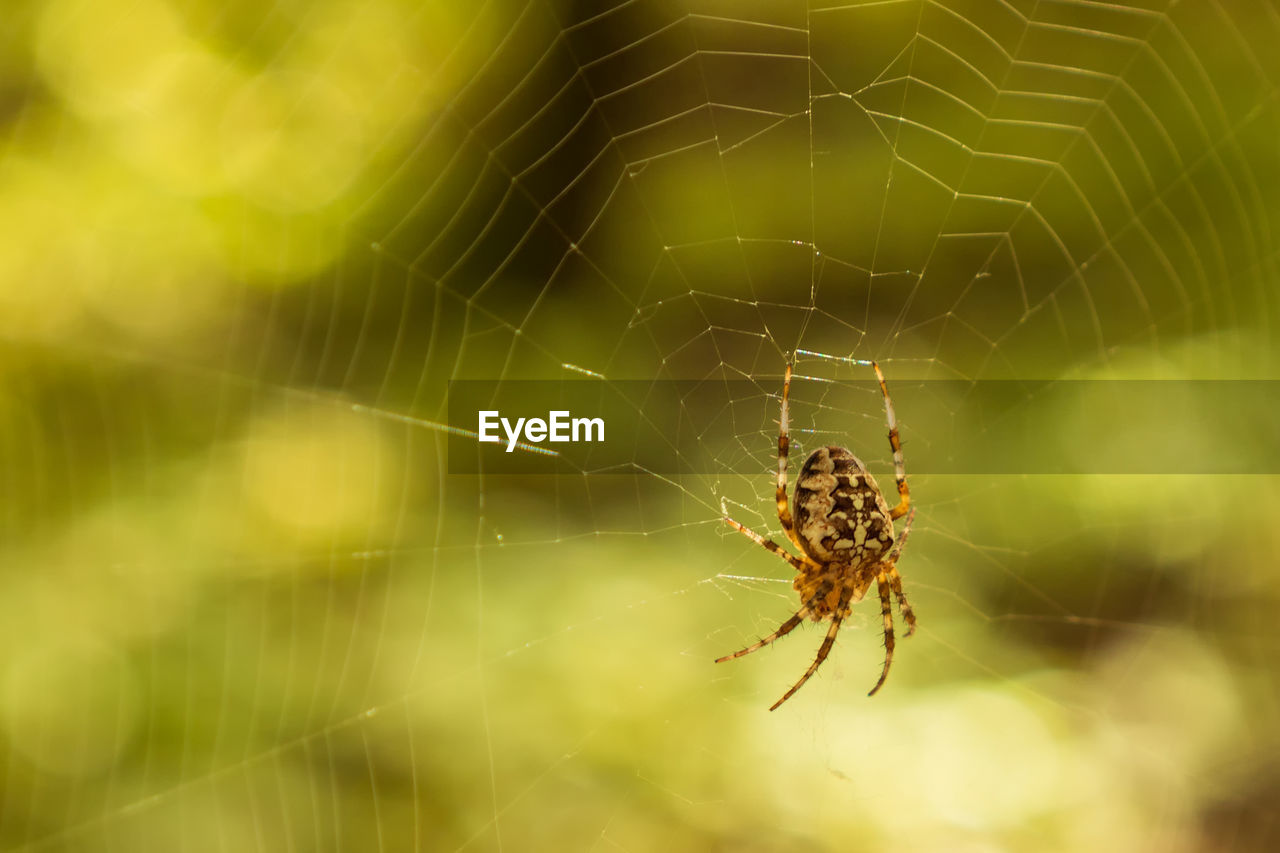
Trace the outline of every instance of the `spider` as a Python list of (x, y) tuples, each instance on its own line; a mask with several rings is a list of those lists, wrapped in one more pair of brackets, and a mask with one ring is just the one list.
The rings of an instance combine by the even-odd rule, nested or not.
[[(726, 515), (724, 522), (792, 565), (798, 572), (792, 586), (800, 594), (801, 608), (770, 635), (732, 654), (716, 659), (718, 664), (757, 651), (789, 633), (807, 617), (817, 622), (830, 618), (831, 624), (816, 657), (805, 673), (769, 710), (776, 710), (807, 682), (828, 656), (842, 622), (851, 612), (851, 604), (861, 600), (874, 580), (877, 584), (882, 611), (885, 657), (882, 672), (868, 695), (874, 695), (886, 681), (895, 646), (890, 591), (896, 597), (909, 637), (915, 630), (916, 618), (904, 594), (896, 566), (914, 519), (894, 410), (883, 373), (875, 361), (858, 360), (854, 363), (874, 368), (884, 401), (900, 502), (890, 510), (876, 482), (862, 461), (845, 447), (831, 446), (816, 448), (803, 463), (795, 485), (794, 518), (787, 497), (790, 364), (786, 367), (781, 403), (776, 495), (778, 517), (789, 540), (802, 552), (799, 558)], [(906, 522), (896, 542), (893, 521), (905, 516)]]

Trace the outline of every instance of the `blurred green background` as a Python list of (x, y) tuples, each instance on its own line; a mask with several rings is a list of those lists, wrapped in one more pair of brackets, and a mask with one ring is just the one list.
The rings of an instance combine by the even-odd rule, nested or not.
[[(771, 630), (796, 609), (787, 566), (720, 523), (721, 509), (778, 538), (770, 476), (782, 367), (792, 351), (880, 360), (893, 387), (928, 379), (1274, 379), (1279, 377), (1280, 10), (1269, 0), (1135, 3), (926, 0), (837, 4), (639, 0), (614, 4), (421, 0), (6, 0), (0, 41), (0, 850), (457, 850), (1272, 850), (1279, 842), (1280, 479), (1273, 475), (912, 476), (919, 515), (900, 568), (920, 620), (880, 695), (867, 699), (881, 662), (878, 606), (862, 601), (819, 674), (775, 714), (765, 710), (813, 659), (822, 629), (807, 625), (774, 648), (719, 667), (710, 662)], [(450, 379), (582, 381), (584, 371), (617, 380), (745, 378), (758, 386), (704, 441), (714, 460), (728, 442), (759, 464), (695, 476), (634, 471), (538, 476), (448, 474), (445, 425)], [(858, 367), (809, 354), (794, 386), (796, 461), (818, 442), (848, 444), (886, 481), (881, 402)], [(1277, 426), (1220, 411), (1211, 420), (1118, 422), (1098, 440), (1142, 444), (1203, 429), (1236, 459)], [(947, 418), (899, 409), (909, 474), (913, 446), (963, 456)], [(1043, 425), (1044, 435), (1082, 428), (1070, 412)]]

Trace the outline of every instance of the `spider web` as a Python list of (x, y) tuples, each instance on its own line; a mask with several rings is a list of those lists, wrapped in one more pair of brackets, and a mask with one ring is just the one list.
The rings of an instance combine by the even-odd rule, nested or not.
[[(798, 607), (787, 566), (723, 525), (722, 512), (781, 542), (771, 480), (783, 366), (792, 358), (792, 470), (818, 444), (848, 445), (891, 485), (882, 400), (860, 359), (878, 359), (896, 393), (928, 395), (931, 380), (1274, 379), (1280, 13), (1271, 2), (947, 2), (487, 4), (466, 15), (399, 3), (280, 3), (268, 13), (140, 3), (112, 33), (169, 32), (272, 82), (292, 121), (277, 160), (247, 148), (216, 187), (200, 163), (148, 174), (191, 205), (144, 209), (141, 237), (116, 224), (129, 203), (100, 204), (85, 221), (13, 201), (25, 189), (49, 198), (48, 176), (10, 181), (5, 221), (44, 225), (28, 256), (6, 249), (4, 270), (30, 278), (36, 255), (112, 258), (114, 274), (67, 262), (90, 286), (48, 298), (6, 285), (0, 411), (5, 441), (1, 845), (5, 850), (606, 849), (1271, 849), (1277, 760), (1275, 476), (950, 475), (912, 468), (913, 452), (965, 457), (952, 428), (964, 400), (942, 396), (924, 417), (897, 403), (917, 518), (900, 566), (921, 630), (900, 644), (885, 690), (868, 701), (883, 655), (876, 603), (860, 602), (819, 674), (775, 714), (765, 710), (813, 660), (821, 630), (807, 625), (772, 648), (718, 667), (710, 662), (771, 631)], [(697, 380), (735, 389), (667, 470), (582, 466), (570, 475), (450, 474), (449, 382), (627, 383)], [(9, 112), (8, 173), (47, 136), (67, 182), (118, 199), (132, 183), (92, 157), (130, 160), (152, 137), (127, 136), (123, 154), (86, 155), (84, 142), (146, 109), (75, 100), (87, 77), (50, 46), (95, 18), (70, 1), (25, 6), (50, 108), (28, 93)], [(1191, 433), (1272, 471), (1251, 434), (1272, 428), (1211, 411), (1204, 420), (1103, 423), (1098, 443)], [(203, 79), (222, 128), (255, 128), (267, 96), (220, 101), (229, 70)], [(1099, 427), (1097, 413), (1062, 411), (1023, 442)], [(218, 252), (188, 237), (211, 208), (226, 226)], [(171, 240), (201, 251), (140, 264), (135, 249)], [(339, 72), (371, 75), (345, 100), (326, 88)], [(220, 271), (143, 286), (177, 268)]]

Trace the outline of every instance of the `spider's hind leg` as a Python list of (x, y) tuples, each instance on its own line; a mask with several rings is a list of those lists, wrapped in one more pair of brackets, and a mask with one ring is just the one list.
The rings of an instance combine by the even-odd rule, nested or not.
[(811, 599), (777, 629), (769, 635), (750, 645), (734, 653), (716, 659), (716, 663), (725, 662), (754, 652), (774, 642), (789, 633), (809, 616), (813, 614), (815, 605), (820, 599), (825, 598), (832, 589), (832, 585), (828, 582), (817, 590), (817, 594)]
[(900, 612), (907, 626), (905, 637), (911, 636), (916, 631), (916, 618), (913, 610), (906, 597), (902, 587), (902, 579), (895, 566), (892, 566), (885, 571), (883, 576), (888, 578), (890, 588), (897, 600)]
[(892, 662), (895, 645), (895, 641), (890, 594), (890, 585), (886, 573), (881, 572), (877, 578), (883, 622), (885, 658), (881, 675), (875, 685), (867, 695), (872, 696), (882, 687), (887, 677)]
[(844, 617), (848, 609), (848, 604), (852, 589), (847, 587), (842, 589), (839, 598), (832, 620), (831, 625), (815, 659), (799, 680), (776, 702), (770, 707), (770, 711), (776, 710), (802, 687), (817, 670), (829, 654), (834, 643)]
[(736, 652), (721, 657), (715, 660), (715, 663), (726, 662), (751, 653), (769, 645), (787, 634), (800, 624), (804, 619), (806, 612), (803, 608), (791, 617), (772, 633), (752, 644)]

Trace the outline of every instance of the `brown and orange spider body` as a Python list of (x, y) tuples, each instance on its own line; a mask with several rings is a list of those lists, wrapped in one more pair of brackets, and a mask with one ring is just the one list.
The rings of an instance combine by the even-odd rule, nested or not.
[[(789, 446), (789, 388), (793, 369), (787, 364), (781, 406), (776, 495), (778, 517), (789, 540), (802, 552), (800, 558), (727, 516), (725, 522), (792, 565), (798, 572), (793, 584), (801, 599), (801, 608), (770, 635), (737, 652), (718, 659), (717, 664), (758, 650), (787, 634), (807, 618), (817, 621), (831, 619), (831, 625), (814, 661), (802, 677), (769, 710), (776, 709), (806, 683), (829, 654), (841, 624), (850, 613), (852, 604), (862, 599), (873, 581), (877, 584), (883, 620), (885, 659), (881, 675), (868, 695), (874, 695), (886, 681), (895, 646), (891, 599), (895, 595), (909, 636), (915, 631), (916, 619), (902, 589), (902, 581), (896, 566), (914, 518), (895, 416), (883, 373), (874, 361), (855, 361), (874, 368), (885, 404), (899, 503), (890, 509), (867, 466), (845, 447), (829, 446), (814, 450), (802, 465), (796, 484), (794, 516), (787, 495), (787, 470)], [(895, 535), (893, 520), (907, 516), (900, 538)]]

